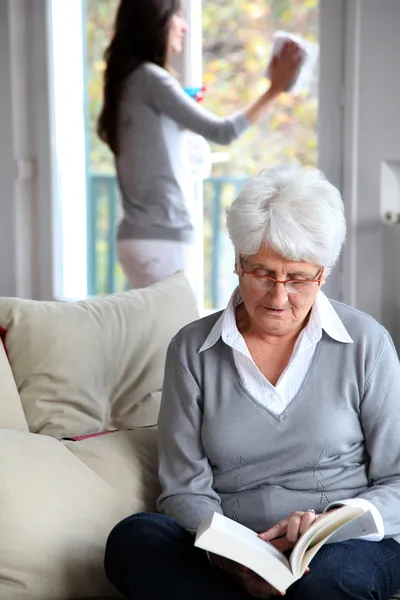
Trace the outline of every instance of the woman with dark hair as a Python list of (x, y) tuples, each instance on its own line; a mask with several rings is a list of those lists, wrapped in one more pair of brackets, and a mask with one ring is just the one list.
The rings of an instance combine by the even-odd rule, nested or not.
[(251, 125), (262, 118), (271, 104), (281, 92), (287, 89), (299, 66), (300, 56), (297, 45), (289, 41), (273, 61), (270, 71), (270, 87), (244, 111), (224, 118), (217, 117), (197, 104), (187, 95), (171, 72), (170, 62), (173, 55), (181, 53), (187, 25), (180, 0), (121, 0), (116, 17), (114, 34), (105, 54), (104, 103), (98, 122), (98, 135), (109, 146), (115, 157), (118, 180), (123, 200), (124, 216), (118, 229), (118, 253), (121, 264), (132, 287), (146, 287), (180, 269), (186, 270), (195, 233), (194, 202), (188, 160), (183, 148), (183, 133), (186, 128), (209, 140), (225, 145), (235, 140)]

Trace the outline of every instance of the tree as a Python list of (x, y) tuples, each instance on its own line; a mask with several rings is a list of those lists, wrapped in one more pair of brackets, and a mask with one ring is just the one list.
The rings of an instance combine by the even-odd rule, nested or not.
[(114, 169), (112, 155), (106, 145), (100, 141), (97, 135), (97, 119), (101, 109), (103, 94), (103, 75), (105, 64), (103, 58), (104, 52), (110, 40), (114, 19), (118, 4), (118, 0), (86, 0), (87, 18), (86, 22), (87, 90), (89, 121), (88, 125), (89, 137), (89, 163), (92, 171), (107, 173), (113, 173)]
[[(318, 4), (316, 0), (278, 0), (262, 1), (232, 0), (228, 3), (223, 0), (204, 0), (203, 31), (204, 80), (208, 90), (204, 105), (220, 115), (226, 115), (246, 105), (265, 89), (267, 82), (263, 76), (271, 52), (273, 32), (281, 29), (306, 36), (309, 40), (316, 41), (318, 36)], [(317, 162), (317, 94), (313, 92), (297, 96), (282, 94), (269, 116), (264, 122), (254, 127), (228, 149), (231, 159), (216, 169), (216, 174), (252, 175), (267, 165), (282, 163), (297, 163), (314, 166)]]

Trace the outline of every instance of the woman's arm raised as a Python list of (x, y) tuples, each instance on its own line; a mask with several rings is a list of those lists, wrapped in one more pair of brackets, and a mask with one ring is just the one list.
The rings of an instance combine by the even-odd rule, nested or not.
[(235, 140), (250, 126), (264, 117), (271, 104), (280, 94), (288, 88), (296, 73), (299, 65), (300, 55), (298, 48), (293, 42), (288, 42), (280, 54), (273, 59), (270, 71), (271, 80), (269, 88), (245, 109), (227, 117), (218, 117), (198, 104), (185, 93), (179, 84), (168, 72), (154, 64), (147, 63), (141, 67), (141, 81), (136, 81), (134, 85), (140, 85), (146, 102), (154, 109), (164, 114), (185, 128), (201, 135), (207, 139), (225, 145)]

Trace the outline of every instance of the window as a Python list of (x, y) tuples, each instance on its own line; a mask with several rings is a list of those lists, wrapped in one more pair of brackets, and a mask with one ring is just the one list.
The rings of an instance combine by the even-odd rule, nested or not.
[[(60, 224), (59, 258), (63, 266), (59, 295), (69, 298), (126, 290), (127, 284), (116, 257), (115, 244), (116, 227), (121, 216), (121, 205), (112, 156), (107, 147), (97, 138), (96, 123), (102, 102), (103, 54), (108, 42), (119, 0), (50, 0), (52, 8), (54, 119), (56, 170), (56, 192)], [(266, 81), (262, 76), (269, 58), (273, 33), (280, 29), (301, 34), (318, 45), (320, 11), (325, 0), (232, 0), (202, 0), (202, 42), (200, 22), (200, 0), (187, 0), (188, 12), (193, 24), (183, 62), (183, 83), (189, 85), (196, 81), (203, 62), (203, 82), (207, 87), (205, 106), (221, 115), (226, 115), (244, 106), (266, 87)], [(212, 176), (204, 182), (195, 182), (203, 204), (203, 238), (199, 274), (199, 304), (211, 311), (224, 306), (236, 282), (233, 272), (233, 253), (225, 228), (224, 212), (246, 180), (265, 166), (285, 163), (315, 166), (318, 162), (318, 140), (319, 84), (317, 76), (309, 91), (296, 96), (289, 94), (282, 95), (264, 122), (248, 131), (243, 137), (228, 148), (212, 146), (213, 160)]]
[[(317, 167), (318, 159), (317, 120), (318, 116), (318, 85), (317, 71), (309, 91), (296, 95), (282, 94), (265, 120), (250, 130), (241, 138), (227, 149), (229, 160), (214, 165), (212, 176), (204, 185), (204, 255), (205, 307), (211, 309), (225, 306), (238, 277), (233, 274), (234, 256), (225, 226), (224, 210), (231, 203), (246, 180), (265, 167), (278, 164), (298, 164)], [(267, 80), (262, 78), (270, 55), (272, 37), (275, 31), (282, 30), (301, 35), (314, 43), (318, 44), (319, 0), (237, 0), (227, 3), (223, 0), (203, 0), (203, 60), (204, 82), (208, 90), (205, 97), (205, 106), (220, 115), (227, 115), (251, 102), (266, 88)]]
[(57, 280), (54, 285), (56, 297), (71, 299), (81, 298), (87, 295), (88, 264), (87, 257), (87, 210), (86, 201), (87, 195), (86, 140), (86, 113), (84, 100), (86, 96), (85, 81), (85, 41), (82, 34), (84, 18), (81, 0), (50, 0), (50, 14), (51, 32), (50, 41), (52, 72), (52, 132), (54, 155), (54, 194), (56, 199), (57, 233), (55, 243)]

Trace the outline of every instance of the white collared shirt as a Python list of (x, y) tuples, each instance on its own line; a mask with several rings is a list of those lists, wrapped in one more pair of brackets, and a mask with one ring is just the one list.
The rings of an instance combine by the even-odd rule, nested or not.
[[(324, 331), (333, 339), (342, 343), (354, 343), (331, 303), (321, 290), (317, 294), (308, 323), (297, 339), (290, 361), (274, 387), (257, 367), (239, 330), (236, 323), (236, 308), (242, 301), (240, 289), (236, 287), (226, 308), (214, 326), (200, 349), (200, 353), (210, 348), (221, 338), (233, 351), (234, 361), (243, 385), (253, 398), (272, 412), (277, 415), (281, 414), (297, 394), (304, 381), (312, 362), (317, 345)], [(378, 533), (365, 536), (359, 538), (369, 541), (380, 541), (384, 536), (384, 524), (379, 510), (370, 501), (356, 497), (351, 499), (344, 499), (340, 502), (331, 503), (325, 510), (329, 510), (341, 505), (350, 505), (369, 508), (377, 525)]]
[(213, 346), (221, 336), (225, 344), (232, 348), (235, 364), (244, 387), (254, 399), (276, 415), (280, 415), (297, 394), (310, 368), (317, 344), (321, 338), (323, 330), (332, 338), (342, 343), (354, 343), (332, 305), (321, 290), (317, 294), (308, 323), (297, 339), (290, 361), (274, 387), (257, 367), (236, 324), (236, 308), (242, 301), (239, 287), (232, 295), (227, 307), (214, 326), (201, 348), (200, 353)]

